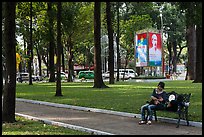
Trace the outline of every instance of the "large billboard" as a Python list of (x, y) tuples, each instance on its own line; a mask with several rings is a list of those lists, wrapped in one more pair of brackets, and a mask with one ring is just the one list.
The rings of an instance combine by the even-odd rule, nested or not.
[(161, 66), (162, 64), (162, 51), (161, 34), (157, 33), (153, 33), (149, 32), (148, 33), (144, 33), (138, 34), (135, 35), (135, 51), (136, 67), (154, 66)]
[(161, 38), (161, 34), (153, 33), (149, 33), (149, 45), (148, 43), (149, 47), (148, 45), (149, 49), (149, 66), (161, 66), (162, 64), (162, 49)]
[(147, 66), (147, 33), (142, 33), (144, 34), (137, 34), (136, 37), (135, 53), (136, 62), (136, 66), (140, 67), (145, 66)]

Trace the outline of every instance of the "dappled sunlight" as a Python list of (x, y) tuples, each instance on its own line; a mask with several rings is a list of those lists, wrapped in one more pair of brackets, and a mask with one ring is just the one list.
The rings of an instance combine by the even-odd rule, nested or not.
[(47, 83), (37, 83), (34, 85), (45, 86), (52, 85), (56, 83), (49, 82)]
[[(175, 89), (194, 89), (196, 88), (191, 86), (187, 86), (183, 87), (182, 86), (178, 87), (175, 87)], [(170, 88), (170, 87), (165, 87), (165, 89)], [(199, 88), (197, 89), (203, 89), (201, 88), (197, 87)], [(172, 88), (173, 87), (171, 87), (171, 88)]]
[[(82, 85), (77, 85), (75, 86), (71, 85), (73, 86), (69, 85), (61, 85), (62, 88), (66, 87), (65, 88), (67, 87), (72, 88), (80, 88), (78, 87), (83, 88), (92, 88), (92, 86), (86, 85), (88, 86)], [(51, 87), (52, 88), (57, 86), (55, 85), (50, 85), (52, 86), (48, 86), (46, 87)]]
[[(68, 120), (71, 121), (69, 120), (73, 121), (86, 120), (87, 118), (87, 120), (90, 118), (80, 117), (71, 117), (67, 116), (69, 117), (64, 118), (66, 117), (61, 117), (57, 118), (57, 120), (63, 120), (61, 121)], [(45, 118), (51, 120), (56, 120), (56, 118), (57, 117), (51, 117), (53, 118), (47, 117)]]
[[(152, 89), (157, 87), (155, 86), (144, 86), (130, 85), (109, 85), (107, 86), (115, 88), (119, 88), (122, 87), (120, 88), (129, 87), (128, 89)], [(126, 88), (126, 90), (127, 90), (127, 89)]]
[(18, 93), (18, 96), (28, 96), (28, 94), (26, 93)]
[(133, 85), (107, 85), (110, 87), (131, 87), (135, 85)]
[[(61, 84), (62, 86), (65, 85), (73, 86), (78, 85), (86, 85), (84, 84), (76, 82), (63, 82), (65, 83), (62, 82)], [(56, 85), (56, 82), (48, 82), (46, 83), (35, 83), (35, 85), (45, 86), (50, 85)], [(87, 85), (89, 84), (85, 84)]]

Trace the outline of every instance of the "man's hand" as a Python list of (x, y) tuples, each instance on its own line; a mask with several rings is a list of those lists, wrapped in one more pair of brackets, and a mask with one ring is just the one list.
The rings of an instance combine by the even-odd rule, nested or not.
[(161, 97), (158, 99), (161, 103), (163, 100), (163, 98)]

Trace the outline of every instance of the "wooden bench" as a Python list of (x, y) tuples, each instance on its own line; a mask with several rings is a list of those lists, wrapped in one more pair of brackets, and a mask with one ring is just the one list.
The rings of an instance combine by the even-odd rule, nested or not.
[[(187, 94), (179, 94), (174, 91), (167, 93), (169, 101), (171, 101), (171, 99), (178, 101), (179, 103), (176, 107), (176, 109), (171, 109), (171, 107), (166, 107), (166, 109), (162, 110), (153, 110), (153, 114), (155, 118), (155, 121), (157, 121), (157, 117), (156, 112), (159, 111), (163, 111), (177, 113), (178, 115), (177, 128), (179, 127), (180, 121), (182, 119), (186, 120), (187, 126), (189, 126), (188, 115), (188, 110), (190, 102), (190, 99), (191, 93)], [(187, 102), (188, 104), (188, 105), (186, 104)], [(148, 117), (147, 115), (146, 119)]]

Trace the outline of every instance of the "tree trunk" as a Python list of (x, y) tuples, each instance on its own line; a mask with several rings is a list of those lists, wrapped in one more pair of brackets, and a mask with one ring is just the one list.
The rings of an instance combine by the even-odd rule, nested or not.
[(121, 68), (120, 54), (119, 47), (119, 39), (120, 35), (119, 24), (119, 2), (117, 2), (117, 40), (116, 38), (117, 46), (117, 80), (115, 81), (119, 81), (119, 68)]
[(73, 44), (71, 40), (71, 35), (69, 38), (68, 44), (69, 42), (68, 47), (69, 54), (68, 61), (68, 65), (69, 69), (68, 70), (68, 80), (67, 81), (69, 82), (73, 82), (73, 78), (72, 80), (73, 74), (73, 62), (72, 61), (73, 57), (73, 53), (72, 48), (73, 50)]
[(104, 88), (108, 87), (104, 84), (102, 77), (101, 62), (101, 43), (100, 38), (101, 22), (100, 12), (101, 8), (101, 3), (99, 2), (95, 2), (94, 7), (94, 76), (95, 74), (94, 79), (94, 84), (93, 88)]
[(32, 82), (32, 66), (31, 68), (33, 60), (33, 55), (32, 40), (32, 2), (30, 2), (30, 42), (28, 48), (28, 57), (29, 55), (28, 65), (29, 79), (29, 85), (33, 85)]
[(188, 69), (187, 76), (187, 80), (194, 80), (195, 76), (195, 69), (196, 53), (195, 55), (196, 47), (196, 40), (195, 25), (190, 25), (189, 27), (188, 25), (187, 32), (187, 38), (188, 54), (188, 63), (187, 65)]
[[(27, 52), (26, 48), (27, 49), (25, 36), (23, 34), (23, 39), (24, 51), (24, 55), (28, 55), (27, 54), (26, 50)], [(23, 63), (23, 68), (24, 72), (27, 72), (26, 61), (24, 58)]]
[(62, 57), (61, 55), (62, 59), (62, 71), (65, 72), (65, 67), (64, 54), (64, 50), (62, 45), (61, 48), (61, 53)]
[(172, 56), (171, 47), (172, 46), (171, 42), (168, 41), (167, 44), (168, 42), (167, 46), (169, 54), (169, 61), (168, 62), (169, 70), (168, 74), (171, 74), (172, 68), (171, 69), (172, 62), (171, 64), (172, 60)]
[(114, 84), (114, 56), (113, 41), (113, 31), (112, 27), (111, 14), (111, 6), (110, 2), (106, 2), (106, 11), (107, 25), (108, 31), (109, 47), (109, 51), (108, 66), (110, 74), (109, 80), (109, 84)]
[(36, 48), (37, 55), (38, 57), (39, 69), (39, 76), (42, 76), (41, 61), (41, 56), (38, 49), (38, 45)]
[(202, 70), (203, 72), (202, 67), (202, 26), (200, 27), (201, 26), (197, 26), (196, 31), (196, 46), (197, 44), (196, 53), (196, 70), (194, 83), (202, 83)]
[(195, 78), (195, 68), (196, 62), (195, 64), (196, 56), (196, 35), (195, 26), (196, 22), (195, 17), (196, 13), (194, 12), (197, 11), (193, 8), (195, 8), (195, 3), (184, 3), (184, 5), (186, 8), (186, 38), (188, 50), (187, 53), (188, 51), (188, 59), (187, 68), (188, 72), (187, 70), (187, 75), (186, 79), (189, 80), (194, 80)]
[(62, 50), (61, 45), (61, 11), (62, 9), (61, 2), (58, 2), (57, 5), (57, 79), (56, 88), (56, 92), (55, 96), (62, 96), (61, 85), (61, 48)]
[(49, 73), (50, 75), (49, 82), (55, 82), (55, 73), (54, 58), (54, 52), (55, 46), (54, 41), (54, 37), (53, 26), (54, 28), (53, 21), (52, 6), (52, 2), (48, 2), (48, 10), (49, 26), (49, 42), (50, 40), (49, 47)]
[(173, 68), (172, 72), (174, 73), (175, 72), (176, 74), (177, 66), (177, 43), (174, 39), (173, 44), (173, 61), (172, 59)]
[(15, 122), (15, 111), (16, 87), (16, 43), (15, 34), (16, 26), (15, 22), (16, 12), (16, 2), (5, 2), (5, 16), (4, 35), (5, 49), (6, 67), (8, 79), (8, 83), (6, 83), (4, 92), (3, 97), (3, 103), (2, 122)]

